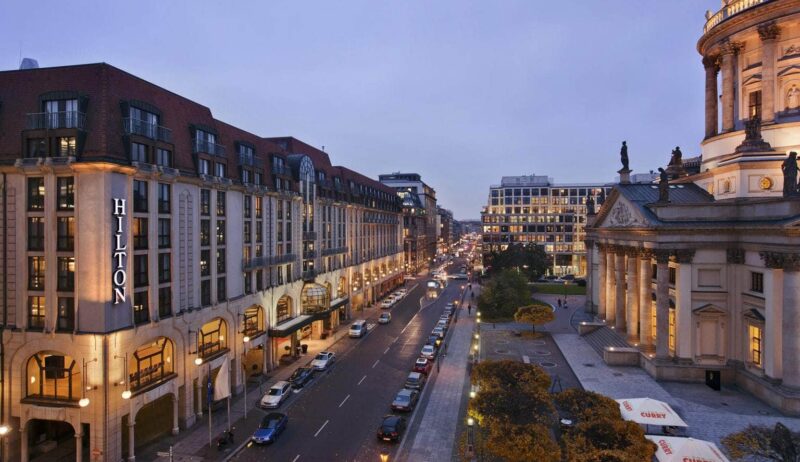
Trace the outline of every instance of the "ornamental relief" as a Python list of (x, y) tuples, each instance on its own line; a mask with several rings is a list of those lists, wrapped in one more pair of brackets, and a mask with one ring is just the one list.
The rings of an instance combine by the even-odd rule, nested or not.
[(608, 226), (615, 227), (637, 227), (646, 226), (646, 223), (642, 220), (638, 214), (631, 210), (631, 208), (626, 204), (622, 202), (617, 202), (613, 207), (608, 216)]

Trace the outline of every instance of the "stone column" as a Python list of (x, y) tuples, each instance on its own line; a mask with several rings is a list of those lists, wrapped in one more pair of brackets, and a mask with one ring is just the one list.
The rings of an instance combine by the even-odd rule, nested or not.
[[(765, 309), (764, 316), (763, 349), (762, 353), (764, 374), (768, 377), (775, 379), (783, 378), (783, 358), (786, 357), (790, 360), (797, 360), (797, 358), (784, 349), (783, 341), (790, 341), (783, 335), (786, 322), (783, 318), (786, 301), (784, 297), (784, 265), (786, 261), (786, 254), (775, 252), (762, 252), (760, 255), (764, 262), (763, 289)], [(787, 306), (790, 311), (797, 307)], [(797, 332), (792, 332), (790, 336), (796, 336)]]
[(639, 342), (642, 346), (647, 347), (652, 346), (653, 342), (651, 321), (652, 317), (652, 305), (651, 288), (652, 270), (651, 265), (652, 251), (645, 249), (640, 252), (639, 261), (639, 308), (640, 312), (639, 319)]
[(608, 245), (606, 248), (607, 265), (606, 266), (606, 322), (613, 326), (616, 316), (616, 306), (615, 302), (616, 296), (616, 288), (615, 259), (617, 258), (613, 250), (613, 246)]
[(195, 385), (196, 395), (196, 403), (195, 401), (196, 415), (198, 420), (203, 417), (202, 398), (202, 387), (203, 377), (201, 369), (202, 366), (197, 366), (198, 372), (198, 377), (197, 381)]
[(20, 462), (29, 462), (29, 447), (27, 430), (27, 426), (28, 422), (25, 422), (20, 430)]
[(725, 42), (722, 47), (722, 132), (727, 132), (735, 130), (735, 99), (736, 55), (741, 48), (741, 44), (734, 42)]
[(780, 30), (776, 25), (774, 21), (760, 25), (758, 28), (758, 33), (762, 41), (761, 80), (761, 117), (762, 123), (773, 123), (775, 116), (775, 98), (776, 94), (775, 81), (775, 62), (776, 40), (780, 34)]
[(135, 462), (135, 453), (134, 451), (135, 447), (135, 443), (134, 439), (135, 435), (135, 422), (134, 418), (133, 413), (130, 413), (128, 421), (128, 433), (129, 431), (128, 440), (128, 444), (129, 448), (128, 455), (128, 462)]
[(705, 137), (709, 138), (718, 134), (719, 119), (718, 110), (718, 100), (717, 77), (719, 69), (719, 58), (715, 56), (704, 57), (702, 61), (706, 72), (705, 91)]
[[(74, 435), (76, 448), (75, 447), (76, 457), (76, 462), (83, 462), (82, 434), (79, 429)], [(77, 425), (81, 426), (80, 421)]]
[(615, 265), (615, 279), (616, 283), (615, 290), (615, 329), (620, 332), (624, 331), (626, 327), (625, 311), (626, 307), (625, 298), (625, 254), (623, 248), (619, 246), (616, 248)]
[(597, 269), (598, 277), (598, 287), (599, 291), (598, 300), (598, 317), (601, 319), (605, 319), (607, 315), (607, 260), (606, 245), (598, 243), (598, 265)]
[(669, 259), (670, 252), (667, 250), (659, 249), (654, 251), (657, 266), (656, 308), (656, 359), (668, 359), (670, 355), (669, 350)]
[(688, 249), (676, 250), (676, 261), (678, 265), (676, 273), (675, 295), (676, 303), (676, 357), (690, 360), (693, 356), (692, 351), (692, 308), (691, 304), (692, 284), (692, 267), (691, 265), (695, 251)]
[(639, 315), (638, 272), (637, 257), (639, 252), (638, 248), (630, 247), (626, 249), (626, 256), (627, 260), (626, 267), (626, 280), (627, 284), (626, 299), (626, 320), (627, 340), (631, 343), (637, 343), (639, 339), (638, 325)]
[(783, 349), (782, 363), (783, 367), (783, 385), (795, 389), (800, 389), (800, 355), (800, 308), (800, 254), (792, 254), (787, 257), (784, 267), (783, 294), (783, 321), (782, 325)]
[(588, 277), (586, 279), (586, 307), (590, 313), (595, 313), (593, 291), (594, 287), (593, 280), (593, 264), (594, 240), (584, 240), (586, 257), (586, 273)]
[(179, 403), (177, 397), (173, 394), (172, 400), (173, 408), (173, 416), (172, 435), (175, 436), (179, 434)]

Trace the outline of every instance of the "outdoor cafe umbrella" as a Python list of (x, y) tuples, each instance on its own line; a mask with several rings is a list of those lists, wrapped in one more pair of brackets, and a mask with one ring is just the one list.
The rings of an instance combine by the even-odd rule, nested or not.
[(619, 404), (623, 419), (646, 425), (654, 425), (676, 427), (686, 427), (688, 426), (668, 404), (661, 401), (648, 398), (636, 398), (634, 399), (624, 399), (616, 400)]
[(657, 447), (656, 453), (656, 457), (659, 462), (675, 462), (692, 461), (715, 462), (729, 462), (729, 459), (726, 458), (713, 442), (702, 440), (698, 440), (691, 438), (673, 437), (654, 435), (646, 435), (646, 438), (655, 443)]

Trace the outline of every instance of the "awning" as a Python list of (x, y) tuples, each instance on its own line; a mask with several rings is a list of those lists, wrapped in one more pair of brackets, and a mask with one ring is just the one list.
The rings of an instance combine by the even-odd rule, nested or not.
[(715, 462), (729, 462), (729, 459), (726, 458), (713, 442), (688, 438), (649, 435), (645, 437), (657, 445), (656, 457), (659, 462), (675, 462), (692, 461)]
[(331, 301), (330, 309), (331, 311), (339, 308), (345, 305), (349, 302), (349, 297), (343, 297), (341, 298), (335, 299)]
[(269, 329), (269, 337), (285, 337), (291, 334), (297, 330), (309, 324), (315, 320), (314, 315), (302, 315), (283, 322)]
[(635, 399), (624, 399), (616, 400), (619, 404), (623, 419), (635, 422), (640, 424), (681, 427), (686, 427), (688, 426), (668, 404), (661, 401), (648, 398), (637, 398)]

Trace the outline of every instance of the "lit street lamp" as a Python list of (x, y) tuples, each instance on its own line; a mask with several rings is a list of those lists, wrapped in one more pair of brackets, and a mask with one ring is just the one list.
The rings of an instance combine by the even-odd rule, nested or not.
[(474, 453), (474, 420), (471, 416), (467, 419), (468, 431), (468, 437), (467, 452), (469, 458), (473, 457)]
[(380, 454), (380, 458), (381, 462), (388, 462), (389, 460), (389, 453), (387, 449), (382, 449)]
[(248, 377), (247, 368), (245, 364), (248, 344), (250, 340), (249, 336), (245, 335), (243, 339), (243, 370), (244, 400), (244, 418), (247, 419), (247, 410), (248, 406), (247, 401), (247, 381)]

